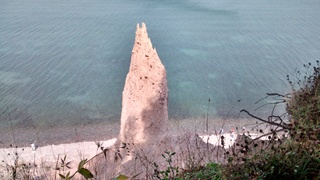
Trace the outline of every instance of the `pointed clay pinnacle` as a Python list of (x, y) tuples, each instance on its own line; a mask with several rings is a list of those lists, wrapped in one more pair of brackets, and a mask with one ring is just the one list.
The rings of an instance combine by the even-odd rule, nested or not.
[(129, 71), (127, 75), (122, 98), (121, 127), (119, 137), (122, 142), (146, 143), (159, 138), (164, 135), (164, 131), (168, 117), (167, 105), (168, 93), (166, 74), (166, 71), (156, 51), (152, 46), (151, 40), (148, 36), (146, 29), (146, 26), (143, 22), (141, 28), (138, 23), (137, 26), (135, 41), (132, 52), (130, 67)]

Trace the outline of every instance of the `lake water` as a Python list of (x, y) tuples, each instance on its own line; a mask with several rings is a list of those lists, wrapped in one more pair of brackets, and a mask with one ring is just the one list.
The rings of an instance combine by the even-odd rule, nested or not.
[[(241, 0), (161, 0), (67, 0), (0, 0), (0, 127), (8, 128), (10, 120), (16, 127), (35, 126), (42, 127), (94, 123), (106, 121), (115, 122), (120, 120), (122, 91), (129, 66), (135, 33), (136, 23), (145, 22), (152, 42), (166, 68), (169, 86), (169, 119), (202, 118), (208, 113), (211, 118), (236, 118), (240, 109), (245, 108), (253, 111), (257, 105), (253, 104), (268, 92), (286, 93), (290, 91), (285, 75), (294, 73), (295, 68), (300, 68), (305, 63), (314, 62), (320, 58), (320, 0), (314, 0)], [(264, 110), (255, 113), (262, 115), (269, 112)]]

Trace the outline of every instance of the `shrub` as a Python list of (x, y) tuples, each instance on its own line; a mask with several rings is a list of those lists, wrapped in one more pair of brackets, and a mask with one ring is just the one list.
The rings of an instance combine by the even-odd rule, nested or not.
[[(301, 72), (297, 70), (294, 81), (288, 75), (288, 80), (292, 87), (293, 92), (289, 98), (284, 100), (287, 106), (288, 119), (288, 123), (284, 123), (281, 117), (272, 115), (268, 117), (268, 120), (263, 120), (262, 118), (256, 117), (244, 110), (250, 116), (281, 129), (277, 132), (274, 128), (268, 133), (269, 141), (261, 141), (263, 145), (258, 145), (258, 140), (247, 140), (245, 144), (240, 146), (247, 148), (239, 148), (238, 151), (231, 153), (228, 157), (229, 162), (223, 167), (223, 177), (229, 179), (320, 179), (320, 90), (320, 72), (319, 61), (317, 61), (317, 66), (311, 66), (311, 63), (304, 65), (305, 71), (303, 77)], [(288, 138), (279, 138), (279, 131), (289, 132)], [(259, 151), (253, 150), (259, 147)], [(280, 123), (275, 121), (281, 119)], [(286, 98), (289, 96), (282, 96), (281, 97)], [(287, 135), (285, 133), (281, 135)]]
[(215, 163), (210, 163), (203, 167), (199, 167), (196, 169), (189, 170), (185, 171), (182, 172), (180, 176), (184, 178), (183, 179), (187, 180), (196, 179), (205, 179), (209, 180), (209, 179), (213, 180), (217, 180), (221, 179), (221, 168), (219, 164)]

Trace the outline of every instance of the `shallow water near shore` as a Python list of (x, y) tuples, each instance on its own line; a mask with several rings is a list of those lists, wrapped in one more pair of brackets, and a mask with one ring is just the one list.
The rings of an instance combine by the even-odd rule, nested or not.
[[(286, 81), (286, 75), (291, 74), (305, 63), (314, 62), (320, 57), (320, 4), (318, 0), (298, 1), (255, 1), (251, 0), (239, 1), (232, 0), (228, 1), (188, 0), (166, 1), (144, 0), (138, 1), (116, 0), (104, 1), (96, 0), (42, 1), (38, 0), (24, 1), (0, 0), (0, 129), (8, 129), (11, 125), (17, 128), (40, 128), (82, 126), (88, 124), (98, 124), (104, 122), (119, 123), (121, 108), (121, 95), (126, 75), (128, 71), (135, 32), (136, 24), (143, 21), (147, 24), (149, 36), (167, 70), (167, 75), (169, 86), (169, 119), (185, 119), (189, 118), (204, 119), (207, 115), (211, 118), (237, 118), (240, 109), (244, 108), (253, 111), (256, 101), (264, 97), (267, 92), (287, 93), (291, 90)], [(267, 109), (255, 113), (262, 116), (271, 112)]]

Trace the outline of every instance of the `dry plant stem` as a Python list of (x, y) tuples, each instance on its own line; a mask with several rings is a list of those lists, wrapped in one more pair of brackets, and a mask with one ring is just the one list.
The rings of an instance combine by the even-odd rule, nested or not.
[(14, 130), (13, 126), (10, 112), (9, 113), (9, 119), (12, 133), (13, 141), (15, 145), (16, 143), (16, 142)]
[(256, 119), (266, 123), (269, 124), (281, 127), (284, 129), (289, 129), (289, 127), (285, 125), (278, 123), (272, 122), (274, 121), (268, 121), (254, 115), (248, 112), (247, 110), (243, 109), (240, 111), (240, 113), (243, 112), (247, 113), (248, 115)]
[(289, 94), (283, 95), (276, 93), (267, 93), (267, 96), (263, 98), (262, 98), (256, 102), (254, 103), (257, 104), (261, 101), (269, 97), (270, 96), (279, 96), (283, 98), (287, 98), (291, 95)]
[[(55, 175), (54, 179), (56, 180), (58, 168), (59, 158), (59, 154), (58, 154), (56, 162), (55, 171)], [(59, 169), (59, 171), (60, 171), (60, 170)]]
[(208, 132), (208, 121), (209, 111), (210, 103), (210, 99), (209, 97), (208, 104), (208, 105), (206, 117), (206, 132)]
[(265, 134), (253, 139), (249, 144), (250, 144), (255, 141), (260, 139), (261, 138), (266, 136), (271, 135), (278, 132), (285, 131), (285, 129), (281, 129), (279, 130), (273, 131), (269, 133)]
[(280, 104), (286, 103), (289, 98), (290, 100), (291, 94), (281, 95), (283, 94), (275, 93), (267, 93), (266, 92), (267, 96), (257, 101), (255, 104), (257, 104), (261, 101), (271, 96), (275, 96), (280, 97), (282, 98), (278, 100), (278, 102), (271, 103), (267, 103), (262, 105), (257, 108), (254, 109), (257, 110), (267, 105), (274, 104), (271, 114), (272, 115), (274, 115), (274, 112), (277, 105)]
[[(257, 110), (263, 107), (268, 105), (272, 105), (273, 104), (274, 105), (273, 112), (275, 108), (278, 104), (283, 103), (287, 102), (284, 100), (283, 100), (281, 102), (277, 102), (269, 103), (264, 104), (254, 109), (255, 110)], [(272, 112), (272, 114), (273, 114), (273, 113)]]

